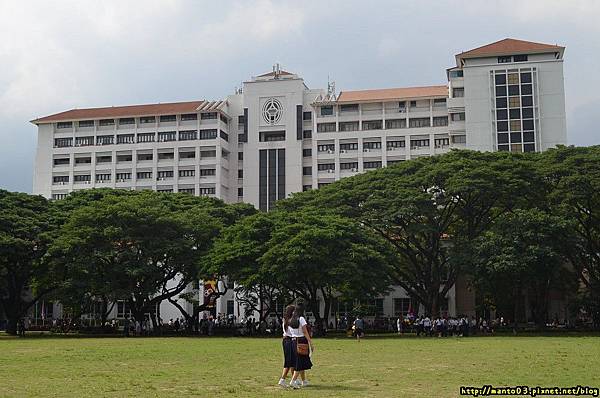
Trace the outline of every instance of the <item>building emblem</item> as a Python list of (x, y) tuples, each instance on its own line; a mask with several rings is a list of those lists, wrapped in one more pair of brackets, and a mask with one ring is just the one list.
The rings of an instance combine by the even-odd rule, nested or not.
[(268, 124), (275, 124), (280, 121), (283, 114), (283, 107), (281, 103), (278, 99), (272, 98), (268, 98), (270, 99), (266, 100), (263, 106), (262, 113), (264, 121)]

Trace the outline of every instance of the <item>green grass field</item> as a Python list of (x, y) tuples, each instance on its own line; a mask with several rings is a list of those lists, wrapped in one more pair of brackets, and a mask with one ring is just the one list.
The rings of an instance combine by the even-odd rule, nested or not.
[(546, 386), (581, 385), (600, 386), (600, 337), (492, 337), (429, 339), (386, 337), (367, 339), (360, 343), (346, 339), (315, 339), (314, 366), (307, 376), (313, 385), (301, 390), (284, 390), (276, 386), (281, 368), (281, 343), (279, 339), (254, 338), (24, 338), (0, 337), (0, 397), (124, 397), (129, 396), (158, 397), (284, 397), (451, 397), (458, 396), (459, 385), (541, 385)]

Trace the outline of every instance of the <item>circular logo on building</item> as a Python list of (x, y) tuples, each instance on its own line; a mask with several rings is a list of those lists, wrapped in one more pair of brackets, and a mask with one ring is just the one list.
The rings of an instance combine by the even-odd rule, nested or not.
[(269, 99), (265, 101), (262, 111), (264, 121), (269, 124), (273, 124), (278, 123), (281, 119), (283, 112), (283, 107), (281, 103), (278, 99), (273, 98), (269, 98)]

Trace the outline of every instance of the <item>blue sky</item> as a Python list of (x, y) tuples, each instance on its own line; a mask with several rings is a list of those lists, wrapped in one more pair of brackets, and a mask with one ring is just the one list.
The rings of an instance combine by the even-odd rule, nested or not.
[(569, 145), (600, 145), (600, 130), (594, 121), (600, 106), (600, 1), (589, 0), (419, 1), (221, 1), (148, 0), (140, 1), (34, 1), (0, 0), (0, 173), (0, 189), (31, 192), (37, 128), (28, 121), (34, 118), (73, 108), (204, 99), (221, 99), (250, 77), (271, 70), (272, 64), (279, 62), (283, 68), (301, 75), (309, 87), (326, 87), (328, 76), (335, 81), (338, 90), (445, 84), (445, 68), (452, 66), (455, 53), (508, 37), (565, 45), (565, 81)]

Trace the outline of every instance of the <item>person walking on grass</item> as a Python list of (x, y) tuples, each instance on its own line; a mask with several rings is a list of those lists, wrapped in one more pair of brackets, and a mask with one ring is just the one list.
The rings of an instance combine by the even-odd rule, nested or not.
[[(314, 347), (304, 314), (304, 305), (301, 303), (296, 306), (289, 324), (289, 330), (292, 336), (293, 350), (296, 356), (296, 361), (290, 386), (295, 389), (308, 386), (309, 383), (305, 375), (305, 371), (312, 368), (312, 364), (310, 354), (314, 351)], [(299, 376), (302, 381), (298, 380)]]
[(296, 307), (293, 304), (286, 307), (283, 317), (283, 322), (282, 326), (283, 332), (283, 339), (282, 343), (284, 356), (284, 367), (278, 385), (284, 388), (288, 386), (285, 380), (288, 374), (289, 373), (293, 374), (296, 363), (296, 353), (293, 346), (293, 336), (290, 330), (290, 322)]
[(364, 321), (361, 316), (362, 315), (358, 314), (354, 322), (354, 327), (355, 335), (357, 339), (358, 342), (360, 342), (361, 338), (364, 337), (364, 333), (365, 327)]

